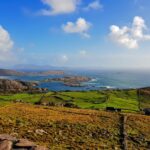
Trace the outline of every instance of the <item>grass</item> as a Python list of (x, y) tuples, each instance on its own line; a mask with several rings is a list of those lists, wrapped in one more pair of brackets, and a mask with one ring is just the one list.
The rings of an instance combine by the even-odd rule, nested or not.
[[(120, 108), (126, 110), (133, 111), (137, 111), (139, 110), (138, 105), (137, 95), (136, 90), (109, 90), (107, 91), (98, 91), (70, 92), (49, 92), (43, 95), (44, 94), (27, 94), (29, 93), (16, 94), (0, 95), (0, 106), (3, 106), (15, 100), (21, 100), (25, 102), (34, 104), (40, 101), (41, 100), (45, 100), (50, 102), (61, 103), (69, 101), (70, 102), (76, 105), (81, 108), (88, 109), (103, 109), (107, 107), (111, 107)], [(150, 101), (145, 101), (145, 99), (141, 105), (145, 105)]]
[(34, 104), (35, 102), (39, 101), (43, 94), (34, 94), (20, 93), (22, 94), (18, 93), (20, 94), (6, 94), (8, 95), (3, 94), (3, 96), (1, 93), (0, 98), (0, 105), (4, 105), (9, 103), (15, 100), (21, 100), (25, 102)]
[[(30, 140), (35, 142), (40, 145), (44, 145), (49, 147), (49, 149), (55, 150), (59, 149), (63, 150), (76, 149), (101, 149), (105, 150), (110, 149), (121, 149), (121, 144), (120, 139), (122, 138), (120, 132), (121, 123), (120, 118), (120, 114), (103, 111), (90, 110), (84, 109), (75, 109), (60, 107), (50, 107), (38, 106), (30, 104), (11, 104), (0, 108), (0, 133), (7, 133), (13, 135), (18, 138), (26, 138)], [(127, 126), (126, 131), (129, 138), (127, 142), (128, 142), (129, 149), (140, 149), (138, 150), (148, 149), (148, 144), (150, 141), (150, 129), (149, 127), (150, 117), (141, 115), (131, 114), (123, 114), (128, 116)], [(40, 134), (37, 130), (45, 131)]]
[[(127, 112), (139, 111), (139, 104), (137, 96), (137, 91), (133, 89), (134, 90), (117, 90), (97, 91), (83, 91), (73, 92), (69, 91), (63, 92), (49, 92), (45, 94), (30, 94), (26, 93), (16, 94), (1, 94), (0, 97), (0, 106), (4, 106), (15, 100), (22, 100), (23, 102), (30, 103), (34, 104), (40, 101), (44, 101), (58, 103), (63, 103), (67, 102), (72, 103), (76, 105), (80, 108), (89, 109), (104, 109), (107, 107), (111, 107), (120, 108)], [(144, 98), (140, 98), (141, 100), (141, 108), (150, 107), (150, 98), (148, 97)]]
[[(136, 90), (110, 90), (108, 91), (97, 91), (75, 92), (49, 92), (45, 94), (30, 94), (26, 93), (14, 94), (0, 94), (0, 134), (7, 133), (12, 135), (18, 138), (26, 138), (30, 140), (35, 142), (40, 145), (45, 145), (53, 150), (62, 149), (60, 150), (75, 149), (121, 149), (121, 134), (120, 129), (122, 125), (120, 113), (115, 113), (107, 112), (103, 110), (106, 107), (111, 107), (122, 108), (125, 112), (129, 112), (122, 115), (128, 115), (126, 126), (128, 149), (134, 149), (145, 150), (149, 148), (150, 138), (150, 126), (149, 128), (150, 117), (134, 113), (138, 111), (138, 103), (137, 94)], [(62, 107), (49, 107), (36, 105), (32, 105), (43, 100), (50, 102), (60, 103), (69, 102), (75, 104), (82, 109), (74, 109)], [(149, 107), (149, 98), (142, 98), (141, 101), (141, 106)], [(11, 103), (15, 100), (21, 100), (26, 103)], [(41, 130), (42, 128), (43, 133), (39, 134), (36, 130)], [(101, 109), (98, 111), (90, 109)]]
[(54, 93), (50, 95), (45, 95), (45, 99), (49, 101), (52, 101), (52, 95), (58, 97), (59, 101), (70, 101), (81, 108), (88, 109), (103, 109), (107, 107), (112, 107), (125, 109), (133, 111), (138, 111), (138, 103), (136, 94), (136, 90), (113, 90), (111, 91), (94, 91), (76, 92), (60, 92)]

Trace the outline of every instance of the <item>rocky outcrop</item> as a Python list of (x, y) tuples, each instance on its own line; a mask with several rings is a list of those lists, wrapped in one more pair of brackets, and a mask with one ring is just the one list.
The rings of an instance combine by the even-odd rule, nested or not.
[(138, 94), (139, 95), (146, 96), (150, 96), (150, 87), (144, 87), (146, 88), (141, 88), (137, 90)]
[(41, 146), (39, 146), (32, 142), (26, 139), (18, 139), (9, 135), (5, 134), (1, 134), (0, 137), (0, 150), (16, 150), (14, 149), (19, 150), (48, 150), (48, 148)]
[(82, 76), (68, 76), (60, 78), (47, 79), (43, 82), (55, 82), (53, 81), (58, 82), (62, 82), (65, 83), (63, 84), (67, 86), (78, 87), (82, 86), (83, 81), (84, 82), (87, 82), (91, 80), (91, 78)]
[(33, 93), (31, 92), (35, 93), (48, 91), (47, 90), (47, 89), (35, 87), (39, 85), (35, 82), (28, 82), (16, 80), (2, 79), (0, 79), (0, 92), (6, 93), (8, 92), (12, 93), (10, 92), (14, 93), (21, 92), (29, 92)]

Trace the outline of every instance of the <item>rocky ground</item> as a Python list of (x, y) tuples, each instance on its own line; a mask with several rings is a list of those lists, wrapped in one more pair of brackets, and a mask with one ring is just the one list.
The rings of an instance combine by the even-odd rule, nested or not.
[(39, 146), (32, 142), (26, 139), (18, 139), (10, 135), (6, 134), (0, 134), (0, 150), (47, 150), (49, 149), (43, 146)]

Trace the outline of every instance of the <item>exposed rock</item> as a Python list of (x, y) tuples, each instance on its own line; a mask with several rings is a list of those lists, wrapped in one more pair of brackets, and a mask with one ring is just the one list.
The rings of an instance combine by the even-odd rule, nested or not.
[(1, 134), (0, 137), (0, 141), (6, 140), (13, 141), (14, 142), (18, 140), (16, 138), (11, 136), (12, 135), (5, 134)]
[(36, 132), (36, 134), (41, 135), (47, 134), (47, 132), (46, 132), (42, 129), (38, 129), (34, 132)]
[(29, 92), (33, 93), (40, 92), (45, 92), (46, 90), (46, 89), (34, 87), (38, 85), (36, 82), (28, 82), (16, 80), (2, 79), (0, 79), (0, 92), (6, 93), (9, 92), (15, 93), (20, 92)]
[(63, 82), (65, 86), (66, 85), (67, 86), (78, 87), (82, 86), (81, 83), (90, 81), (91, 79), (92, 78), (81, 76), (67, 76), (65, 77), (59, 78), (47, 79), (43, 81), (46, 82), (54, 82), (52, 81), (59, 82)]
[(0, 150), (12, 150), (12, 145), (13, 145), (12, 141), (4, 140), (5, 141), (1, 141), (0, 144)]
[[(47, 150), (49, 149), (43, 146), (39, 146), (32, 142), (26, 139), (16, 139), (16, 138), (11, 136), (7, 134), (1, 134), (0, 137), (0, 150)], [(40, 130), (41, 132), (45, 130)]]
[(21, 139), (14, 145), (17, 147), (19, 147), (22, 148), (20, 147), (25, 148), (31, 148), (36, 146), (36, 144), (25, 139)]

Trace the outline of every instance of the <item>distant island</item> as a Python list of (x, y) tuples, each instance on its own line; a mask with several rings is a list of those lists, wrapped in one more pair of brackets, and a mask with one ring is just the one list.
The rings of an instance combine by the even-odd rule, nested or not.
[(64, 77), (57, 78), (47, 79), (43, 81), (46, 82), (63, 82), (64, 84), (64, 85), (73, 87), (77, 87), (84, 86), (82, 84), (83, 82), (87, 82), (91, 80), (91, 78), (84, 76), (66, 76)]
[(6, 69), (0, 69), (0, 76), (40, 76), (55, 75), (60, 75), (64, 74), (64, 71), (59, 70), (57, 71), (58, 70), (54, 71), (56, 70), (52, 71), (54, 70), (49, 71), (45, 71), (35, 72), (24, 72), (12, 70)]

